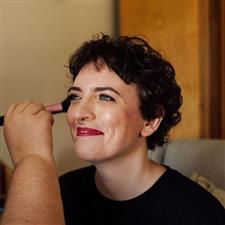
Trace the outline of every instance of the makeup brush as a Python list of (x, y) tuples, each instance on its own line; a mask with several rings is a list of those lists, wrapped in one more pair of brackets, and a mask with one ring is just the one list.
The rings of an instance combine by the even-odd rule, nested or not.
[[(68, 109), (70, 104), (70, 100), (68, 96), (67, 98), (60, 103), (53, 104), (45, 107), (47, 111), (51, 112), (51, 114), (56, 114), (60, 113), (67, 112)], [(4, 122), (4, 116), (0, 116), (0, 126), (3, 126)]]

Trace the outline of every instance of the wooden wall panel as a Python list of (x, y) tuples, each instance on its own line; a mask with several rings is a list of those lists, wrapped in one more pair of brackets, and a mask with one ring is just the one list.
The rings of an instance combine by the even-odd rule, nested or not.
[(201, 137), (201, 120), (202, 102), (201, 98), (200, 67), (201, 53), (200, 49), (202, 45), (200, 38), (200, 31), (201, 33), (200, 24), (201, 17), (200, 10), (201, 4), (197, 1), (179, 1), (181, 0), (165, 1), (161, 0), (155, 1), (154, 0), (148, 1), (137, 1), (121, 0), (119, 4), (119, 33), (125, 35), (145, 35), (148, 39), (152, 47), (160, 51), (174, 65), (177, 75), (177, 80), (183, 90), (184, 104), (182, 108), (183, 120), (172, 132), (172, 138), (197, 138)]

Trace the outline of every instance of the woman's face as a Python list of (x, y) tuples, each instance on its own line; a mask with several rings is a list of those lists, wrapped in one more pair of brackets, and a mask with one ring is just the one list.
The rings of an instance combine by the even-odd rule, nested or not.
[(77, 156), (84, 160), (95, 163), (116, 158), (127, 154), (140, 148), (146, 148), (145, 138), (142, 134), (142, 130), (145, 122), (143, 119), (139, 110), (139, 101), (137, 89), (134, 85), (128, 85), (114, 72), (109, 70), (107, 66), (104, 66), (98, 71), (92, 62), (84, 66), (76, 77), (72, 86), (69, 90), (69, 94), (71, 95), (71, 104), (67, 113), (67, 119), (72, 135), (74, 143), (74, 149)]

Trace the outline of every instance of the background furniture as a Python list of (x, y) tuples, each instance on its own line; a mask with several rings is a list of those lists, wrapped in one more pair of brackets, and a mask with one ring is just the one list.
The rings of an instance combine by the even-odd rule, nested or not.
[(184, 175), (190, 177), (195, 172), (211, 181), (220, 188), (225, 189), (225, 140), (207, 139), (200, 139), (196, 140), (177, 140), (164, 145), (163, 147), (158, 147), (153, 151), (149, 151), (149, 157), (154, 160), (169, 166), (174, 169), (176, 169)]

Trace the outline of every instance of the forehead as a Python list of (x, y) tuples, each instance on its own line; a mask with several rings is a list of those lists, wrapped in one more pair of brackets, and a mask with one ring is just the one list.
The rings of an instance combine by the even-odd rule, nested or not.
[(74, 81), (73, 86), (75, 86), (81, 88), (83, 92), (90, 91), (88, 90), (93, 90), (98, 87), (110, 87), (114, 89), (118, 92), (119, 92), (121, 96), (125, 102), (135, 102), (139, 104), (139, 98), (137, 88), (135, 84), (126, 84), (115, 72), (111, 70), (105, 65), (101, 66), (101, 68), (96, 68), (95, 64), (93, 63), (89, 63), (82, 68), (76, 77)]

